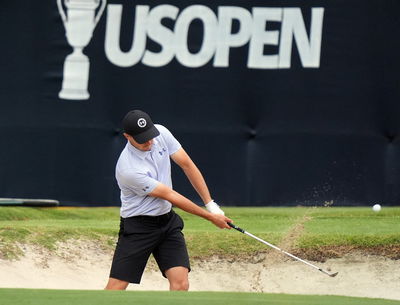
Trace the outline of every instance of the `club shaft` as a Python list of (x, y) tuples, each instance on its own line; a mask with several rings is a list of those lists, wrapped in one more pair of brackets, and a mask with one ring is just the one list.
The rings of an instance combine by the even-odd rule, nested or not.
[(308, 265), (316, 269), (321, 270), (320, 268), (298, 257), (281, 249), (278, 247), (260, 238), (246, 231), (243, 232), (243, 233), (273, 248), (279, 251), (292, 258)]
[(290, 257), (307, 265), (318, 270), (323, 273), (332, 277), (336, 277), (337, 273), (332, 274), (315, 265), (312, 264), (292, 254), (283, 250), (276, 246), (252, 234), (237, 226), (231, 223), (228, 223), (229, 226), (244, 234), (245, 234), (252, 238), (257, 240), (262, 243), (272, 248), (281, 252)]

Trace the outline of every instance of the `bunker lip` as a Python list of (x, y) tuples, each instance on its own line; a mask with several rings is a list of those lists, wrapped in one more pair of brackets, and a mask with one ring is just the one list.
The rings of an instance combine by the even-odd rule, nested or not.
[[(400, 260), (400, 244), (396, 245), (385, 245), (365, 247), (366, 246), (352, 246), (348, 245), (336, 246), (321, 246), (310, 248), (291, 248), (290, 252), (309, 261), (323, 263), (330, 259), (338, 259), (348, 255), (356, 255), (377, 256), (388, 259), (395, 260)], [(216, 255), (216, 257), (230, 261), (241, 261), (250, 260), (250, 262), (258, 261), (259, 256), (266, 254), (269, 262), (270, 261), (274, 263), (279, 261), (283, 255), (270, 249), (263, 249), (257, 252), (243, 254), (237, 253), (233, 255), (228, 254), (224, 255)], [(6, 261), (17, 260), (27, 255), (26, 248), (35, 249), (31, 251), (42, 252), (51, 251), (35, 246), (31, 246), (23, 244), (16, 244), (17, 251), (10, 257), (1, 252), (0, 253), (0, 260)], [(93, 243), (93, 245), (96, 249), (96, 251), (103, 253), (107, 252), (112, 253), (113, 249), (94, 242), (89, 242), (89, 245)], [(65, 257), (65, 255), (59, 253), (64, 247), (70, 248), (70, 242), (66, 241), (67, 242), (59, 242), (56, 250), (54, 250), (57, 256)], [(203, 260), (205, 257), (192, 255), (191, 258), (197, 260)]]
[(395, 245), (373, 246), (369, 247), (355, 246), (324, 246), (313, 248), (298, 248), (293, 250), (294, 255), (300, 255), (305, 258), (312, 261), (319, 262), (325, 262), (329, 259), (340, 258), (350, 254), (358, 254), (378, 256), (394, 260), (400, 260), (400, 243), (399, 245)]

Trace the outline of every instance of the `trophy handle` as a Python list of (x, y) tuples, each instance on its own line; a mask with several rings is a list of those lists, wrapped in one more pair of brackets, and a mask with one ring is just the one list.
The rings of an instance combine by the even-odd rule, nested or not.
[(65, 28), (66, 21), (67, 23), (67, 18), (62, 6), (61, 0), (57, 0), (57, 5), (61, 18), (63, 22)]
[(100, 8), (98, 12), (96, 17), (95, 18), (94, 26), (95, 28), (100, 19), (102, 15), (106, 5), (107, 1), (108, 0), (102, 0), (102, 3)]

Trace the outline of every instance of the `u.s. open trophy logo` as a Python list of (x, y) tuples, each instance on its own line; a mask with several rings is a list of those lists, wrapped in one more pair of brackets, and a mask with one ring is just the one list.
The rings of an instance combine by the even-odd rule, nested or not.
[[(64, 4), (66, 8), (66, 13), (63, 8), (61, 0), (57, 0), (57, 5), (65, 28), (67, 40), (73, 49), (73, 52), (66, 57), (64, 64), (62, 88), (58, 96), (63, 99), (74, 100), (84, 100), (89, 98), (88, 88), (89, 72), (90, 63), (88, 57), (83, 53), (83, 49), (88, 45), (92, 37), (93, 32), (102, 15), (106, 4), (106, 0), (64, 0)], [(96, 10), (99, 6), (101, 1), (101, 6), (96, 14)]]

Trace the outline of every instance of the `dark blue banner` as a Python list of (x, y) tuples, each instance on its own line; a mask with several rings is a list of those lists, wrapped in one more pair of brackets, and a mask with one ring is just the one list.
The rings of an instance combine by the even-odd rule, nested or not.
[[(0, 197), (37, 198), (54, 198), (65, 204), (98, 205), (119, 205), (119, 192), (114, 176), (115, 163), (125, 144), (120, 123), (125, 113), (132, 109), (141, 109), (149, 113), (155, 121), (169, 128), (203, 172), (214, 199), (222, 205), (361, 205), (370, 204), (398, 205), (400, 201), (400, 143), (398, 138), (400, 123), (400, 38), (400, 2), (394, 0), (300, 1), (191, 1), (65, 0), (7, 1), (0, 5), (0, 30), (2, 45), (0, 52), (1, 109), (0, 114)], [(178, 167), (174, 168), (174, 188), (198, 203), (199, 199)]]

